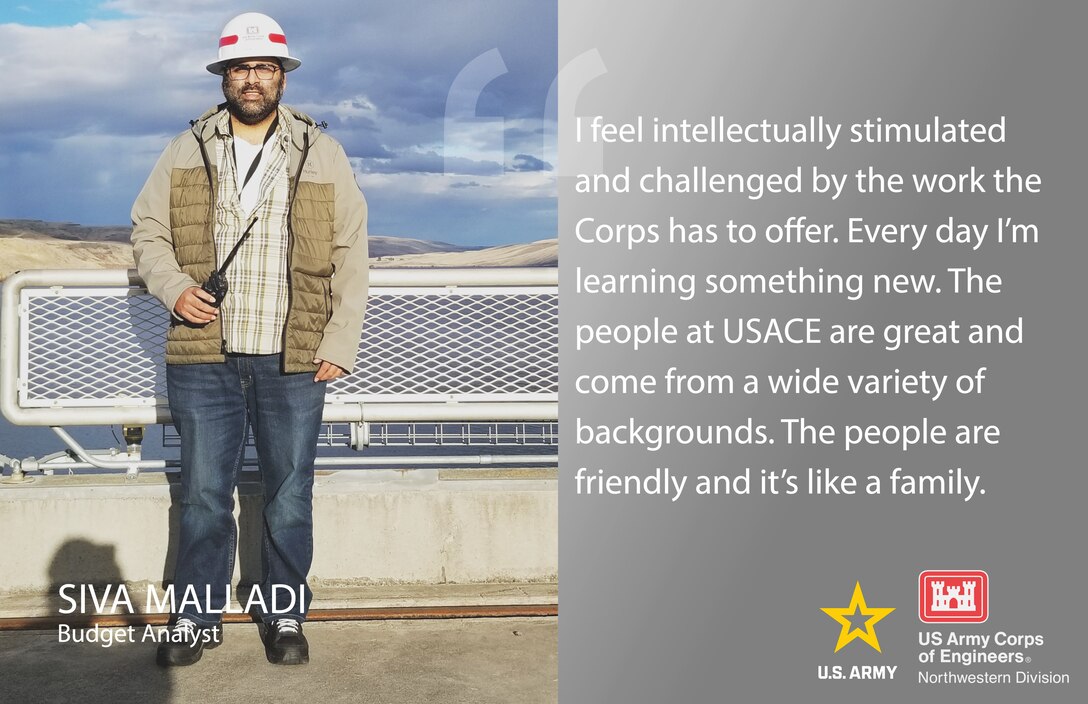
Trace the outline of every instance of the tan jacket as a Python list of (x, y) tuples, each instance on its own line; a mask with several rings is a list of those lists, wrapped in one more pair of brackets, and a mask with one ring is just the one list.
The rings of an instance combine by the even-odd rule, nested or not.
[[(288, 167), (291, 202), (288, 231), (289, 307), (283, 342), (283, 367), (286, 372), (315, 371), (314, 357), (334, 363), (350, 372), (354, 366), (368, 292), (368, 263), (366, 233), (367, 206), (341, 144), (320, 131), (311, 118), (283, 105), (291, 116), (292, 145)], [(213, 234), (217, 176), (215, 163), (214, 122), (223, 105), (208, 111), (187, 131), (173, 139), (161, 156), (132, 207), (132, 240), (137, 268), (149, 291), (171, 311), (184, 289), (201, 284), (216, 267)], [(218, 319), (202, 327), (173, 319), (167, 338), (166, 360), (168, 364), (212, 363), (224, 361), (221, 326)]]

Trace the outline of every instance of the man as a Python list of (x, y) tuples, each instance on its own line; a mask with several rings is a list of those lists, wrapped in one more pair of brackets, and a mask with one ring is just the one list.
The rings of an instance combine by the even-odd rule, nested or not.
[[(264, 490), (262, 577), (246, 601), (258, 603), (267, 658), (275, 664), (308, 663), (308, 645), (301, 628), (312, 596), (306, 581), (312, 558), (312, 501), (313, 467), (327, 381), (352, 372), (367, 298), (366, 204), (341, 145), (321, 132), (311, 118), (280, 104), (287, 73), (301, 65), (289, 52), (281, 26), (261, 13), (245, 13), (227, 23), (220, 38), (218, 59), (206, 67), (220, 76), (226, 102), (203, 115), (170, 143), (154, 168), (132, 209), (134, 257), (147, 287), (172, 313), (166, 348), (168, 394), (172, 417), (181, 439), (181, 506), (173, 625), (158, 648), (157, 661), (163, 666), (192, 664), (221, 641), (220, 616), (232, 577), (236, 540), (232, 500), (244, 454), (247, 426), (252, 427)], [(201, 287), (218, 270), (228, 283), (217, 308), (216, 286)]]

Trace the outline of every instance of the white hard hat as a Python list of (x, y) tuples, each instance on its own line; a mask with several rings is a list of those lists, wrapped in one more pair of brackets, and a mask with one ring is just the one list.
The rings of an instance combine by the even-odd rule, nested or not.
[(300, 66), (301, 62), (289, 54), (286, 38), (280, 25), (270, 17), (261, 13), (242, 13), (230, 20), (223, 29), (219, 42), (218, 60), (207, 65), (207, 71), (216, 74), (222, 74), (229, 63), (239, 59), (262, 57), (274, 57), (280, 60), (284, 72), (292, 71)]

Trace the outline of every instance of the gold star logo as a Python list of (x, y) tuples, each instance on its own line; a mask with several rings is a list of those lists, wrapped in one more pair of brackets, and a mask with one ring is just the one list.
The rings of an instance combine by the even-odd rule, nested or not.
[(859, 582), (857, 581), (849, 607), (843, 608), (822, 608), (821, 610), (834, 620), (842, 625), (835, 651), (836, 653), (853, 640), (859, 638), (880, 653), (881, 649), (874, 628), (875, 624), (892, 612), (895, 608), (882, 608), (868, 607)]

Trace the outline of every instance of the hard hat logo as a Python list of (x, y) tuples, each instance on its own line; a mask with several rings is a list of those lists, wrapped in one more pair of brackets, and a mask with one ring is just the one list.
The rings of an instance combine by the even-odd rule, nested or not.
[(301, 64), (299, 60), (291, 56), (287, 46), (287, 39), (281, 27), (272, 18), (260, 13), (245, 13), (232, 19), (224, 26), (219, 42), (218, 60), (207, 65), (207, 70), (216, 74), (222, 74), (227, 66), (232, 62), (244, 59), (262, 57), (272, 57), (280, 60), (284, 73), (293, 70)]
[[(230, 35), (221, 37), (219, 44), (220, 47), (228, 46), (238, 43), (239, 39), (239, 35)], [(282, 44), (286, 47), (286, 37), (281, 34), (269, 34), (266, 39), (270, 42)], [(249, 34), (256, 34), (256, 32), (250, 31)], [(256, 28), (250, 28), (251, 31)]]

